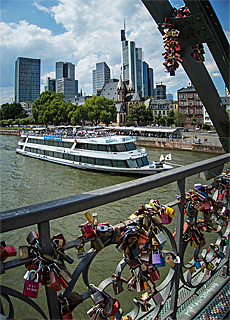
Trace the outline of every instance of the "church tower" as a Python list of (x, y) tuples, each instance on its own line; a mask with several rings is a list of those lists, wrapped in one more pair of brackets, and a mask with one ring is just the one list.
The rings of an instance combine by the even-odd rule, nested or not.
[(120, 102), (121, 103), (125, 101), (125, 86), (122, 80), (121, 79), (120, 77), (117, 88), (117, 102)]
[(135, 93), (135, 87), (133, 81), (131, 80), (129, 84), (128, 91), (128, 93)]

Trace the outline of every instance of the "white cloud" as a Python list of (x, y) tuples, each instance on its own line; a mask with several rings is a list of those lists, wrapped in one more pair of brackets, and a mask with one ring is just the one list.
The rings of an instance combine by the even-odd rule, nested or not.
[[(69, 61), (75, 64), (76, 68), (76, 77), (79, 81), (79, 88), (83, 87), (83, 93), (92, 94), (92, 72), (97, 62), (105, 61), (113, 72), (115, 78), (120, 78), (121, 56), (120, 30), (123, 29), (125, 17), (127, 40), (132, 40), (136, 42), (136, 47), (141, 47), (143, 51), (144, 59), (154, 71), (154, 79), (156, 82), (165, 81), (176, 79), (176, 81), (167, 82), (167, 88), (174, 91), (183, 86), (187, 85), (187, 77), (182, 67), (177, 69), (175, 78), (166, 73), (163, 64), (164, 60), (162, 54), (164, 51), (162, 38), (155, 22), (144, 5), (140, 0), (118, 0), (114, 1), (108, 0), (88, 0), (83, 2), (82, 0), (62, 0), (51, 2), (55, 4), (50, 7), (40, 5), (39, 0), (30, 0), (31, 4), (41, 13), (43, 13), (46, 21), (46, 28), (24, 20), (14, 23), (9, 23), (1, 22), (1, 32), (0, 36), (1, 48), (1, 72), (4, 76), (5, 86), (14, 86), (14, 61), (20, 56), (35, 58), (41, 58), (42, 62), (42, 78), (43, 84), (47, 75), (55, 71), (55, 61)], [(218, 71), (211, 62), (212, 60), (211, 56), (207, 56), (206, 63), (211, 71), (215, 76)], [(61, 30), (66, 30), (58, 33), (54, 29), (54, 25), (53, 20), (62, 26)], [(48, 27), (48, 20), (52, 21), (52, 27)]]

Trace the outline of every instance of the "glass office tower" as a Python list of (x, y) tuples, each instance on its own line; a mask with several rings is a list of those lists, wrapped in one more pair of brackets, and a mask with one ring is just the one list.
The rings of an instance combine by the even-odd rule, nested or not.
[(70, 99), (75, 97), (75, 65), (69, 62), (65, 62), (59, 61), (60, 62), (56, 62), (56, 85), (57, 93), (63, 93), (65, 99)]
[(15, 103), (24, 102), (34, 102), (38, 97), (40, 93), (40, 88), (41, 66), (41, 60), (39, 59), (28, 58), (22, 57), (18, 57), (15, 63)]
[(140, 93), (138, 94), (142, 97), (144, 96), (143, 79), (143, 73), (142, 52), (142, 48), (137, 48), (135, 47), (135, 43), (134, 41), (130, 41), (130, 42), (126, 40), (125, 31), (126, 30), (121, 30), (121, 48), (122, 70), (122, 79), (126, 86), (128, 86), (132, 79), (132, 81), (135, 87), (135, 92)]
[(153, 77), (153, 69), (148, 67), (150, 66), (144, 61), (143, 64), (143, 87), (144, 97), (147, 96), (154, 96), (154, 92)]
[(96, 63), (96, 69), (94, 69), (92, 73), (93, 75), (93, 95), (100, 95), (102, 89), (105, 83), (109, 83), (110, 77), (110, 69), (106, 63), (104, 62), (99, 62), (101, 63)]

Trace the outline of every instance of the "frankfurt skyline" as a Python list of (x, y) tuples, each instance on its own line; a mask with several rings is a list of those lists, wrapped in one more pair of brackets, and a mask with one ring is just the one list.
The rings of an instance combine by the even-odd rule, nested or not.
[[(78, 81), (80, 90), (87, 95), (93, 93), (92, 78), (92, 71), (98, 62), (106, 62), (111, 71), (111, 77), (119, 79), (121, 70), (121, 51), (120, 30), (124, 28), (124, 18), (125, 20), (127, 41), (135, 41), (136, 47), (141, 47), (143, 51), (143, 61), (147, 62), (154, 72), (154, 84), (161, 82), (167, 86), (167, 92), (173, 93), (176, 101), (176, 94), (179, 89), (187, 86), (190, 81), (181, 65), (173, 78), (166, 72), (163, 64), (164, 60), (162, 55), (164, 51), (162, 37), (155, 22), (150, 15), (148, 11), (140, 0), (94, 1), (83, 2), (79, 0), (72, 1), (68, 0), (37, 1), (31, 0), (1, 0), (1, 97), (0, 104), (14, 101), (14, 66), (18, 57), (36, 58), (41, 59), (41, 92), (43, 91), (46, 77), (55, 78), (55, 62), (60, 61), (67, 61), (75, 64), (75, 77)], [(212, 58), (207, 46), (205, 44), (205, 64), (221, 97), (225, 95), (225, 86), (218, 69)], [(210, 1), (217, 15), (228, 39), (230, 34), (229, 19), (229, 0), (223, 1)], [(181, 7), (185, 2), (173, 0), (170, 4), (177, 8)]]

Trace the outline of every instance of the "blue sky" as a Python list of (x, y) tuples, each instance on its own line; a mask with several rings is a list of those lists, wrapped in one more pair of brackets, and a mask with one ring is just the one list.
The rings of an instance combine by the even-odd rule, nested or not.
[[(120, 78), (121, 60), (121, 54), (120, 31), (123, 27), (125, 17), (127, 40), (136, 42), (136, 47), (142, 47), (144, 59), (154, 71), (154, 82), (165, 82), (168, 92), (173, 93), (175, 100), (177, 90), (188, 85), (189, 80), (182, 66), (177, 69), (175, 77), (171, 77), (165, 72), (162, 55), (164, 51), (162, 37), (149, 13), (140, 0), (54, 0), (50, 1), (42, 0), (0, 0), (1, 22), (0, 45), (1, 49), (0, 74), (0, 104), (14, 100), (14, 67), (17, 57), (41, 58), (41, 91), (43, 91), (46, 77), (55, 77), (55, 61), (69, 61), (75, 64), (75, 73), (79, 83), (79, 88), (86, 94), (92, 94), (92, 72), (97, 62), (105, 61), (111, 69), (111, 74), (116, 78)], [(228, 39), (230, 34), (229, 17), (229, 0), (215, 0), (211, 1)], [(225, 96), (225, 86), (217, 67), (206, 47), (205, 52), (205, 65), (210, 73), (220, 95)], [(174, 0), (170, 3), (177, 8), (181, 7), (184, 3), (179, 0)]]

